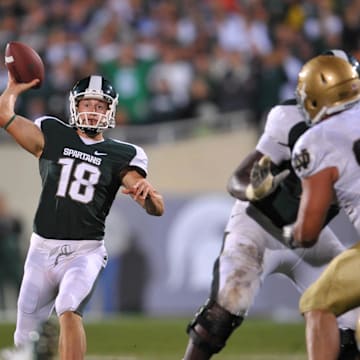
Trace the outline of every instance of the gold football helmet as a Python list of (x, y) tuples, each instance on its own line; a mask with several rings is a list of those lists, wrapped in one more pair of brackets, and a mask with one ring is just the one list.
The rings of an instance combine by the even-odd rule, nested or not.
[(323, 119), (325, 116), (340, 112), (348, 108), (360, 100), (360, 79), (355, 67), (345, 60), (339, 57), (327, 55), (321, 55), (312, 59), (305, 64), (299, 73), (296, 94), (297, 101), (309, 125), (312, 125)]

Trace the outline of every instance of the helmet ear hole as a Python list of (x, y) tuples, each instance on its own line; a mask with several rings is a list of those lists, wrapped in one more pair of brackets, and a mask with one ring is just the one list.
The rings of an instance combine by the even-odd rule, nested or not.
[(305, 105), (306, 108), (310, 110), (316, 110), (318, 105), (317, 101), (315, 100), (317, 99), (307, 99)]

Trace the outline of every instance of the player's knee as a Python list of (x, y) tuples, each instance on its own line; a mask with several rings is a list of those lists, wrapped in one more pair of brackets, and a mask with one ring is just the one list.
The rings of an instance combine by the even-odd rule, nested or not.
[(299, 304), (299, 310), (302, 315), (308, 311), (309, 311), (308, 299), (307, 298), (305, 295), (306, 295), (306, 293), (302, 293), (304, 294), (300, 297)]
[(218, 353), (225, 345), (227, 340), (235, 329), (240, 325), (243, 320), (241, 316), (234, 315), (223, 308), (213, 300), (208, 300), (205, 305), (201, 307), (190, 324), (188, 326), (187, 331), (193, 342), (196, 346), (202, 349), (205, 353), (210, 354)]
[[(345, 311), (340, 297), (325, 297), (323, 292), (317, 290), (313, 283), (303, 294), (300, 299), (299, 304), (299, 310), (301, 314), (309, 314), (313, 317), (315, 316), (319, 316), (324, 313), (332, 314), (337, 317)], [(323, 311), (318, 311), (320, 309)]]
[(257, 254), (256, 247), (243, 245), (241, 254), (226, 254), (222, 255), (221, 260), (223, 267), (227, 269), (225, 273), (220, 275), (224, 280), (217, 291), (216, 295), (218, 304), (233, 314), (239, 314), (243, 316), (247, 313), (254, 301), (255, 296), (260, 286), (260, 276), (262, 272), (262, 264), (256, 254)]
[(64, 295), (59, 296), (56, 300), (55, 305), (56, 312), (58, 316), (67, 312), (77, 312), (81, 313), (82, 312), (77, 310), (82, 306), (79, 303), (78, 299), (77, 299), (71, 294), (66, 294)]
[(318, 304), (318, 297), (314, 288), (313, 283), (309, 288), (305, 290), (305, 291), (301, 296), (299, 302), (299, 310), (301, 314), (304, 314), (317, 308), (323, 308), (322, 304)]

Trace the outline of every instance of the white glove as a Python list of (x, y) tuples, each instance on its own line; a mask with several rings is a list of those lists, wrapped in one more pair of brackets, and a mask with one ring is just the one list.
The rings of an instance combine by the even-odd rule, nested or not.
[(249, 201), (259, 200), (267, 196), (272, 193), (285, 178), (290, 174), (290, 170), (286, 169), (274, 176), (272, 175), (271, 170), (271, 160), (269, 156), (265, 155), (257, 162), (255, 162), (251, 170), (250, 177), (250, 182), (246, 189), (246, 195)]

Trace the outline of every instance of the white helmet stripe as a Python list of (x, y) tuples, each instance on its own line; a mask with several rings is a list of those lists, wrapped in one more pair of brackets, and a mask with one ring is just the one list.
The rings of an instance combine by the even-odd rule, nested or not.
[(96, 90), (102, 92), (102, 77), (97, 75), (94, 75), (90, 77), (88, 88), (94, 90)]
[[(87, 129), (93, 129), (99, 132), (107, 128), (114, 128), (116, 124), (115, 122), (116, 110), (118, 95), (115, 91), (110, 83), (100, 75), (93, 75), (78, 81), (74, 86), (69, 95), (70, 105), (70, 117), (69, 124), (82, 130)], [(78, 107), (80, 99), (89, 99), (100, 100), (108, 103), (108, 108), (105, 115), (104, 113), (95, 111), (91, 112), (87, 111), (83, 111), (79, 114)], [(95, 125), (95, 117), (98, 117), (98, 121)], [(94, 115), (89, 122), (90, 114)]]
[(349, 58), (347, 54), (343, 50), (337, 49), (332, 49), (330, 52), (335, 56), (341, 58), (346, 61), (349, 62)]

